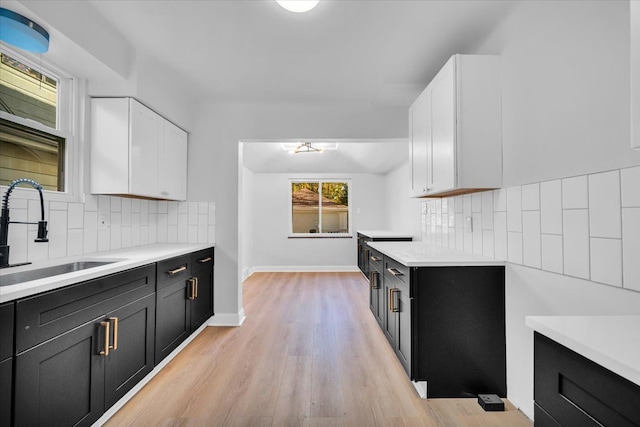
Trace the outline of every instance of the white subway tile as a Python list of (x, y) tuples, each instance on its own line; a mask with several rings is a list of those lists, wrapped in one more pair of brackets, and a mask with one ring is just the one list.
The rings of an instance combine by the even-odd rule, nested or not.
[(126, 226), (123, 225), (121, 229), (121, 247), (124, 248), (128, 248), (132, 246), (132, 228), (130, 225)]
[(523, 260), (522, 233), (518, 232), (508, 232), (507, 238), (508, 242), (507, 246), (508, 254), (507, 261), (513, 263), (518, 264), (522, 264)]
[(37, 235), (37, 230), (29, 230), (27, 233), (28, 257), (28, 261), (33, 262), (41, 261), (46, 260), (50, 258), (49, 253), (49, 247), (50, 243), (46, 242), (35, 242)]
[(522, 232), (522, 198), (521, 189), (520, 185), (515, 187), (509, 187), (507, 190), (507, 230), (510, 232)]
[(541, 183), (540, 194), (541, 192), (541, 232), (547, 234), (562, 234), (562, 185), (560, 180), (554, 180)]
[(181, 214), (188, 214), (188, 208), (189, 206), (187, 201), (182, 201), (178, 202), (178, 213)]
[(456, 232), (455, 228), (449, 228), (448, 232), (449, 242), (449, 248), (454, 249), (456, 248)]
[(189, 225), (188, 228), (188, 243), (198, 243), (198, 226), (196, 225)]
[(84, 213), (83, 204), (79, 203), (68, 203), (68, 229), (82, 229), (83, 225)]
[[(189, 202), (188, 223), (188, 225), (193, 225), (197, 226), (198, 222), (198, 203), (196, 202)], [(196, 242), (191, 242), (190, 240), (190, 243), (198, 243)]]
[[(208, 212), (208, 202), (198, 202), (198, 214), (207, 214)], [(437, 198), (436, 202), (439, 206), (441, 200)], [(202, 242), (205, 243), (207, 242)]]
[(482, 230), (493, 230), (493, 191), (486, 191), (481, 193), (482, 195)]
[(449, 230), (447, 226), (446, 225), (441, 227), (440, 228), (442, 237), (441, 240), (441, 246), (448, 248), (449, 243), (449, 239), (448, 232)]
[(178, 221), (178, 207), (177, 202), (168, 202), (168, 225), (176, 225), (177, 227)]
[(564, 274), (582, 278), (589, 279), (590, 270), (589, 263), (589, 233), (588, 210), (584, 209), (563, 210), (563, 246)]
[[(447, 199), (447, 212), (450, 216), (455, 214), (455, 197), (450, 197), (448, 198)], [(214, 212), (213, 210), (214, 217), (215, 215), (215, 202), (210, 202), (210, 211), (209, 213), (210, 217), (212, 213), (211, 210), (211, 206), (213, 203)]]
[(621, 238), (621, 217), (620, 182), (619, 171), (615, 171), (591, 175), (589, 177), (589, 203), (590, 237), (617, 238)]
[(540, 183), (533, 183), (535, 184), (522, 185), (522, 210), (527, 211), (536, 210), (540, 210)]
[(472, 213), (478, 213), (482, 212), (482, 194), (478, 192), (477, 193), (473, 193), (471, 196), (472, 200)]
[(99, 214), (106, 215), (110, 214), (111, 210), (111, 197), (106, 195), (99, 195), (98, 198), (98, 210)]
[(472, 198), (470, 194), (466, 195), (463, 195), (463, 213), (464, 217), (470, 217), (472, 213)]
[(157, 216), (157, 243), (168, 243), (168, 214), (164, 213), (159, 213)]
[(97, 248), (98, 252), (106, 251), (110, 250), (110, 241), (111, 233), (110, 229), (106, 228), (107, 229), (98, 229), (98, 243)]
[(122, 226), (121, 220), (122, 214), (118, 212), (111, 212), (110, 237), (110, 249), (113, 250), (122, 248)]
[(98, 216), (97, 212), (93, 211), (85, 211), (84, 216), (83, 248), (83, 253), (92, 253), (98, 251)]
[(86, 211), (93, 212), (97, 212), (98, 210), (98, 197), (97, 195), (89, 194), (85, 194), (84, 209)]
[(482, 213), (472, 213), (473, 227), (473, 253), (475, 254), (482, 255), (483, 251), (483, 241), (482, 218)]
[(553, 272), (563, 274), (563, 250), (562, 241), (563, 239), (561, 235), (542, 234), (542, 269)]
[(58, 258), (67, 256), (67, 210), (61, 210), (59, 211), (54, 210), (50, 211), (49, 231), (48, 235), (49, 239), (49, 258)]
[(444, 214), (448, 213), (448, 199), (446, 198), (442, 198), (440, 199), (441, 205), (441, 213)]
[(121, 198), (121, 211), (123, 214), (132, 212), (132, 199), (128, 198)]
[[(207, 209), (204, 209), (204, 213), (198, 215), (198, 243), (207, 243), (208, 235), (208, 231), (207, 216), (208, 206)], [(203, 204), (206, 206), (206, 203)]]
[[(464, 222), (462, 213), (455, 213), (455, 248), (460, 251), (464, 251), (464, 233), (463, 226)], [(461, 203), (457, 203), (456, 206), (461, 205)], [(461, 201), (463, 199), (458, 199)]]
[(482, 247), (483, 245), (482, 255), (489, 257), (494, 257), (494, 235), (492, 230), (483, 230)]
[(147, 225), (141, 225), (140, 230), (140, 244), (143, 245), (150, 244), (150, 227)]
[(463, 212), (463, 196), (458, 196), (454, 197), (454, 212), (462, 214)]
[(141, 200), (139, 199), (131, 199), (131, 212), (134, 213), (140, 213), (141, 211)]
[(622, 211), (623, 237), (622, 241), (623, 245), (623, 286), (626, 288), (640, 291), (640, 208), (624, 208)]
[(494, 246), (495, 258), (503, 260), (506, 260), (508, 256), (507, 244), (508, 238), (507, 240), (506, 212), (502, 211), (503, 212), (494, 212)]
[(621, 180), (622, 202), (622, 207), (640, 207), (640, 166), (621, 170)]
[(149, 200), (148, 203), (148, 213), (152, 213), (156, 214), (159, 213), (159, 202), (154, 200)]
[(622, 247), (620, 239), (591, 238), (591, 280), (615, 286), (622, 286)]
[(146, 216), (150, 213), (149, 210), (149, 201), (147, 200), (141, 200), (140, 203), (140, 207), (141, 217), (145, 217)]
[(51, 210), (62, 211), (66, 211), (68, 207), (68, 202), (51, 201), (49, 205), (49, 209)]
[(492, 191), (493, 193), (494, 212), (506, 212), (507, 208), (507, 189), (503, 188)]
[(179, 213), (178, 216), (177, 234), (178, 232), (177, 239), (178, 243), (188, 243), (188, 213)]
[(111, 204), (110, 209), (111, 207), (111, 212), (121, 212), (122, 210), (122, 198), (117, 196), (112, 196), (111, 199)]
[(540, 211), (525, 211), (523, 214), (523, 261), (524, 265), (537, 268), (541, 268), (541, 244), (540, 221)]
[(177, 243), (178, 241), (178, 226), (176, 225), (168, 225), (167, 230), (167, 239), (168, 243)]
[[(26, 199), (20, 198), (18, 194), (14, 193), (13, 193), (9, 203), (9, 207), (11, 212), (15, 209), (22, 209), (27, 210), (28, 208), (28, 200), (30, 199)], [(4, 194), (2, 194), (2, 197), (4, 197)], [(37, 202), (38, 204), (39, 202), (39, 198)]]
[[(7, 243), (9, 247), (9, 264), (23, 263), (28, 261), (33, 262), (29, 249), (30, 243), (36, 238), (34, 233), (34, 239), (29, 239), (29, 234), (27, 225), (23, 224), (11, 224), (9, 227), (9, 231), (7, 236), (8, 240)], [(14, 210), (11, 208), (10, 215), (10, 220), (19, 220), (14, 217)], [(26, 209), (20, 209), (16, 211), (22, 211), (26, 213)], [(37, 243), (43, 245), (46, 243)]]
[(83, 254), (83, 244), (84, 236), (83, 229), (82, 228), (78, 229), (68, 229), (67, 246), (67, 256), (75, 256)]
[(168, 202), (164, 200), (161, 200), (156, 202), (157, 204), (157, 213), (160, 214), (167, 214), (168, 212)]
[[(136, 247), (141, 245), (141, 227), (139, 223), (137, 224), (133, 223), (131, 227), (131, 245), (132, 247)], [(133, 214), (133, 218), (135, 218), (135, 215), (140, 215), (138, 214)]]
[(577, 209), (588, 208), (588, 191), (587, 176), (585, 175), (575, 177), (562, 179), (562, 195), (563, 209)]
[(127, 227), (132, 225), (132, 214), (130, 210), (125, 212), (123, 208), (123, 212), (121, 214), (121, 222), (123, 227)]

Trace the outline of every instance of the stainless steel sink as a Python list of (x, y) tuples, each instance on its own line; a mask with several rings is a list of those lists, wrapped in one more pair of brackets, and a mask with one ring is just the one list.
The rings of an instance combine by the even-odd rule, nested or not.
[(12, 285), (39, 279), (97, 267), (112, 263), (116, 261), (80, 261), (76, 262), (58, 265), (21, 272), (0, 276), (0, 286)]

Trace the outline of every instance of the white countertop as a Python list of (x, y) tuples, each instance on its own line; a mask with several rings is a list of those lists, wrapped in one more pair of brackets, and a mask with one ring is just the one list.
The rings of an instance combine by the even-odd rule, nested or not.
[(432, 245), (421, 242), (368, 242), (367, 245), (377, 250), (408, 267), (458, 266), (478, 266), (505, 265), (504, 261)]
[(410, 234), (396, 232), (387, 230), (357, 230), (357, 233), (361, 234), (365, 236), (373, 239), (380, 238), (411, 238), (414, 236)]
[(23, 266), (7, 268), (0, 270), (0, 283), (5, 275), (46, 267), (80, 261), (115, 261), (115, 262), (101, 266), (12, 285), (0, 286), (0, 303), (13, 300), (99, 277), (115, 273), (173, 257), (212, 247), (212, 244), (155, 244), (117, 250), (48, 260)]
[(526, 316), (526, 325), (536, 331), (583, 356), (640, 386), (640, 315), (631, 315), (628, 316)]

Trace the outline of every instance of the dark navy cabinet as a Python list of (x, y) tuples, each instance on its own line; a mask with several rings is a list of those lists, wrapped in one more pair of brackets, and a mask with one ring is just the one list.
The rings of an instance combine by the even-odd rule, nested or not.
[(12, 406), (13, 353), (14, 329), (14, 302), (9, 302), (0, 305), (0, 427), (11, 426)]

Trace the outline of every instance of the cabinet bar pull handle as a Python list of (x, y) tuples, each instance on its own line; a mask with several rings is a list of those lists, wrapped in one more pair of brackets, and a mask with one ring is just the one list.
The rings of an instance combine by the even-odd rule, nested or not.
[(110, 322), (108, 321), (103, 321), (99, 324), (104, 327), (104, 350), (100, 351), (100, 355), (108, 356), (109, 352), (109, 340)]
[(379, 286), (377, 286), (377, 282), (376, 278), (379, 273), (376, 271), (371, 271), (371, 278), (370, 276), (371, 288), (374, 289), (379, 289)]
[(403, 273), (398, 270), (394, 268), (388, 268), (387, 271), (389, 271), (392, 275), (397, 276), (403, 276)]
[(391, 311), (394, 312), (400, 312), (399, 305), (394, 302), (396, 301), (395, 296), (397, 293), (398, 295), (400, 291), (399, 290), (394, 288), (395, 289), (391, 289), (392, 309)]
[(109, 323), (113, 321), (113, 345), (108, 346), (110, 349), (117, 350), (118, 346), (118, 318), (116, 317), (110, 317), (109, 319)]
[(189, 278), (188, 280), (189, 286), (188, 300), (193, 300), (195, 291), (194, 286), (195, 281), (194, 278)]
[(381, 261), (381, 258), (377, 257), (372, 255), (370, 258), (371, 261), (377, 262)]
[(198, 278), (196, 277), (194, 278), (195, 284), (195, 286), (194, 299), (198, 297)]
[(198, 262), (200, 263), (204, 263), (208, 262), (212, 260), (212, 257), (205, 257), (207, 258), (199, 259)]
[(392, 302), (393, 296), (393, 288), (389, 288), (388, 297), (388, 310), (392, 312), (393, 312), (393, 300)]
[(166, 272), (166, 273), (170, 275), (174, 275), (183, 271), (187, 270), (187, 266), (185, 265), (182, 266), (173, 270), (170, 270)]

